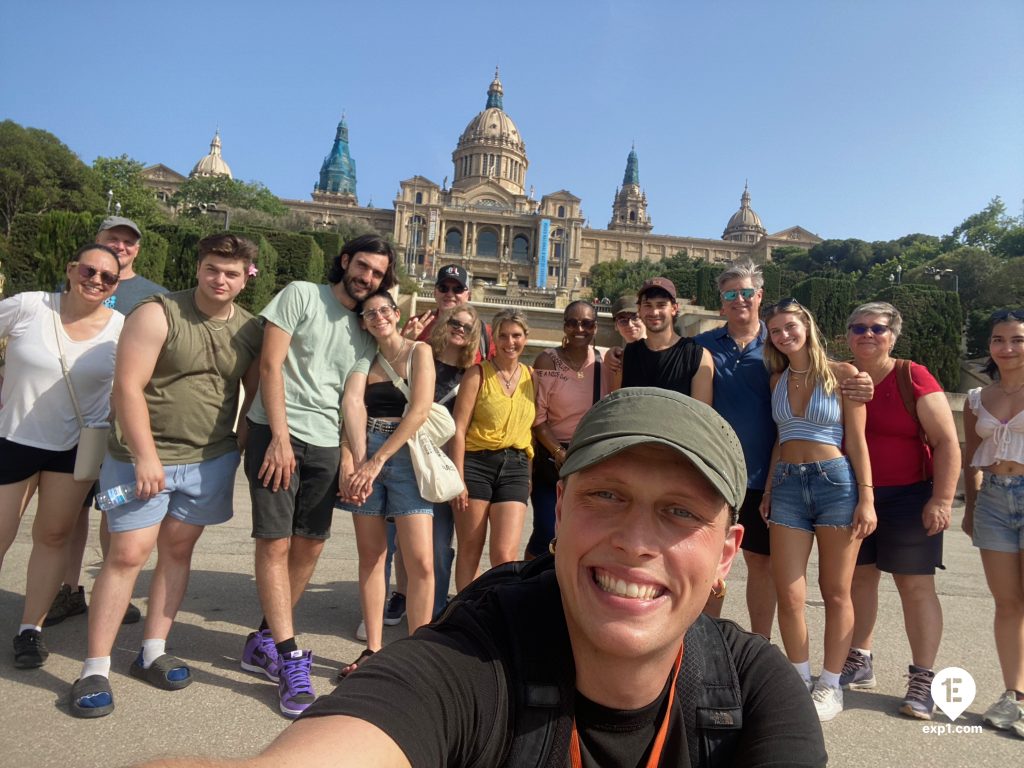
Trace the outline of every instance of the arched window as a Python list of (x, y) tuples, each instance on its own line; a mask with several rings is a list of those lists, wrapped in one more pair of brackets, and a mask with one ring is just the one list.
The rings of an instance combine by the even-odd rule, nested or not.
[(529, 241), (527, 237), (523, 235), (518, 235), (513, 239), (512, 250), (512, 261), (529, 263)]
[(415, 204), (420, 205), (423, 201), (423, 197), (422, 192), (416, 192), (415, 199)]
[(445, 240), (445, 253), (453, 255), (461, 255), (462, 251), (462, 234), (458, 229), (452, 228), (446, 233)]
[(557, 209), (557, 217), (560, 218), (564, 218), (565, 216), (565, 209), (564, 205), (560, 205)]
[(549, 259), (549, 263), (560, 263), (562, 252), (564, 237), (564, 230), (559, 228), (552, 231), (550, 240)]
[(498, 238), (497, 234), (494, 230), (486, 229), (479, 232), (477, 239), (477, 246), (476, 250), (478, 256), (498, 256)]
[(629, 216), (629, 218), (630, 222), (635, 223), (636, 221), (636, 212), (634, 211), (630, 211)]

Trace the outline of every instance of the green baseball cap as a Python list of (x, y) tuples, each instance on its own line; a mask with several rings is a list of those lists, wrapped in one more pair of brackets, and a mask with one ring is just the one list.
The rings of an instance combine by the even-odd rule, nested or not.
[(732, 427), (710, 406), (677, 392), (651, 387), (628, 387), (616, 391), (596, 403), (581, 419), (570, 442), (559, 476), (563, 478), (604, 461), (633, 446), (644, 444), (664, 445), (685, 456), (724, 498), (727, 504), (735, 510), (742, 505), (746, 492), (747, 476), (741, 443)]

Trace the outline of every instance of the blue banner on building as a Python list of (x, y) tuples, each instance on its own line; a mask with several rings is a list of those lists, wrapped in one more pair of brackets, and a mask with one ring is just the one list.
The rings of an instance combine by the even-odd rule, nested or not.
[(550, 229), (551, 223), (549, 219), (545, 218), (540, 220), (539, 226), (538, 255), (536, 286), (540, 288), (546, 288), (548, 273), (549, 243), (550, 239)]

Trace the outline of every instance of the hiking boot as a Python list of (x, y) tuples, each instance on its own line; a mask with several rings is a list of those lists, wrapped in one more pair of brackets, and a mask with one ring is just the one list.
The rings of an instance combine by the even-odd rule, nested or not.
[(877, 684), (873, 672), (872, 662), (873, 654), (863, 654), (855, 649), (851, 648), (840, 676), (840, 686), (845, 689), (858, 690), (875, 688)]
[(983, 722), (1001, 730), (1009, 730), (1024, 718), (1024, 702), (1017, 701), (1014, 691), (1008, 689), (994, 704), (987, 709), (983, 716)]
[(279, 674), (279, 709), (286, 717), (293, 718), (297, 717), (312, 704), (316, 697), (310, 678), (312, 659), (311, 651), (296, 650), (282, 658)]
[(29, 669), (42, 667), (48, 657), (49, 652), (44, 643), (40, 632), (34, 629), (25, 629), (13, 639), (14, 658), (14, 667), (21, 669)]
[(819, 679), (815, 684), (811, 693), (811, 697), (820, 722), (825, 722), (831, 720), (843, 711), (843, 693), (841, 688), (832, 687), (825, 684)]
[(124, 625), (138, 623), (141, 619), (141, 612), (139, 608), (130, 602), (121, 623)]
[(931, 686), (934, 676), (934, 671), (911, 664), (909, 668), (907, 692), (899, 708), (899, 712), (910, 717), (926, 720), (931, 720), (934, 712), (934, 703), (931, 691)]
[(248, 636), (239, 665), (244, 670), (265, 675), (272, 682), (279, 682), (279, 674), (281, 663), (270, 629), (252, 632)]
[(398, 625), (405, 616), (406, 612), (406, 596), (394, 590), (391, 595), (385, 607), (383, 623), (388, 626), (393, 626)]
[(43, 623), (43, 627), (49, 627), (60, 623), (68, 618), (85, 613), (87, 609), (84, 588), (80, 585), (74, 593), (68, 584), (62, 584), (52, 603)]

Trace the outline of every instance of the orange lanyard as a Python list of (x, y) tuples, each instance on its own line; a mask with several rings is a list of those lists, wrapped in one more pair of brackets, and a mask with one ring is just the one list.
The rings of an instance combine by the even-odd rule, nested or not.
[[(645, 768), (655, 768), (659, 765), (660, 759), (668, 733), (668, 729), (673, 703), (678, 674), (680, 669), (683, 651), (681, 646), (674, 664), (665, 712), (661, 723), (658, 729), (647, 764)], [(570, 760), (572, 768), (582, 768), (582, 760), (578, 733), (574, 717), (571, 735), (570, 746)]]

